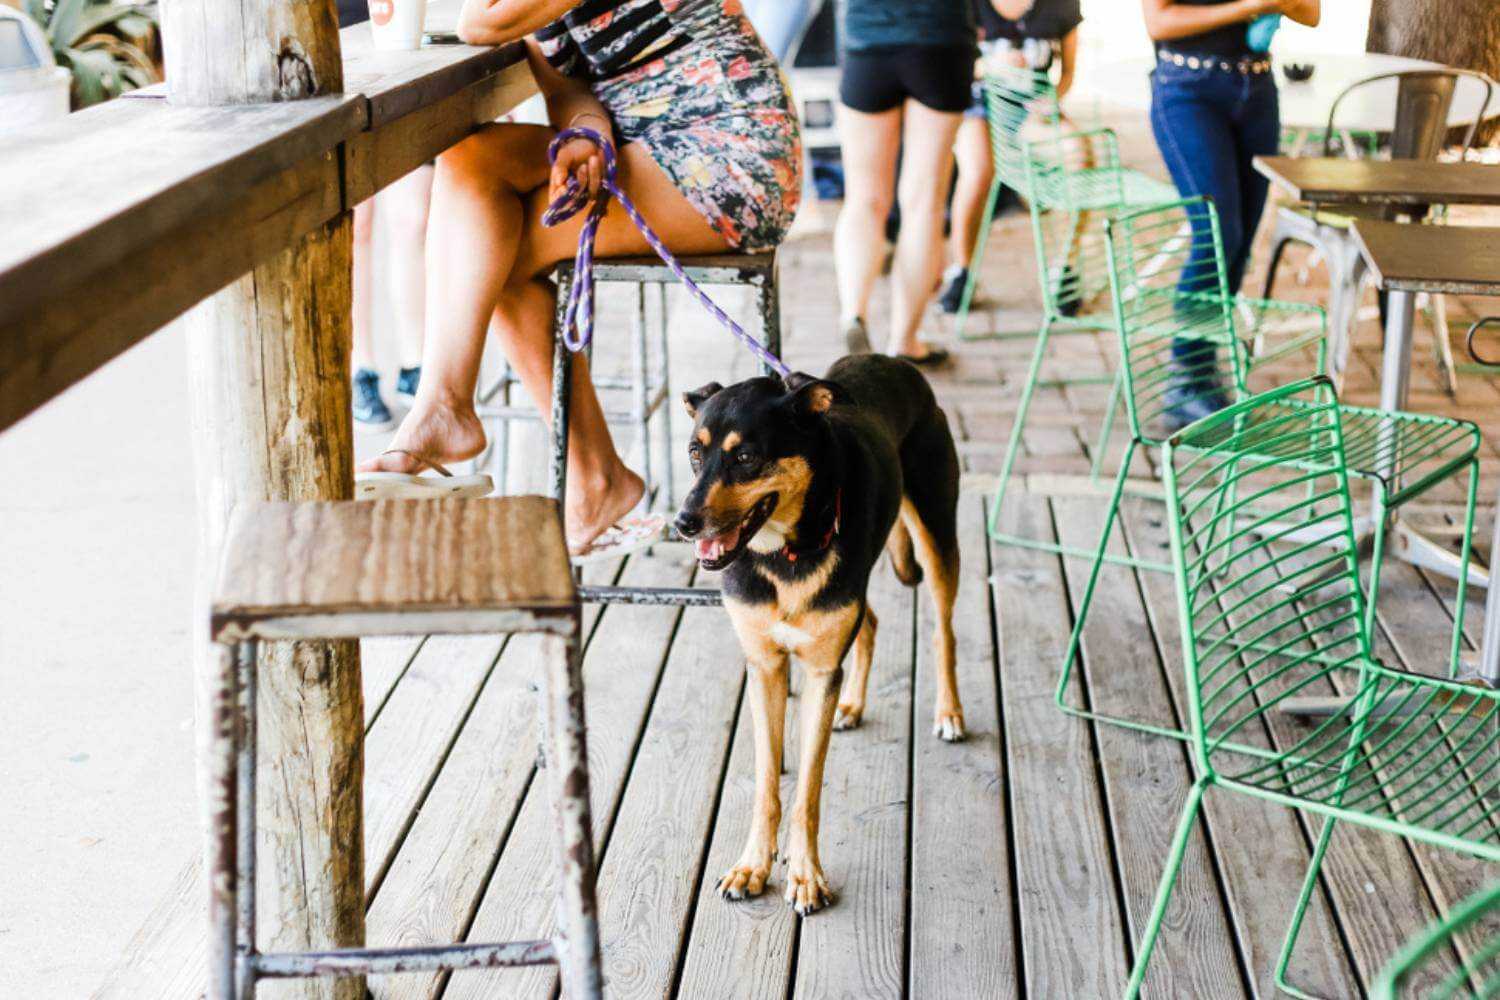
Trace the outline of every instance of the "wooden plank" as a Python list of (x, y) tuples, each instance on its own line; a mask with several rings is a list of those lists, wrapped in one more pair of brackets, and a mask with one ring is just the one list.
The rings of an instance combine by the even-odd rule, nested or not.
[[(930, 735), (931, 706), (929, 697), (925, 719), (920, 710), (912, 726), (914, 592), (900, 584), (884, 561), (873, 574), (868, 603), (879, 619), (865, 714), (858, 729), (834, 733), (825, 769), (818, 849), (825, 873), (836, 896), (836, 905), (807, 919), (786, 924), (801, 934), (792, 996), (809, 997), (902, 998), (906, 991), (907, 872), (913, 738), (936, 746), (944, 766), (956, 768), (973, 744), (943, 744)], [(711, 892), (722, 870), (708, 869), (699, 907), (739, 907), (716, 898)], [(934, 890), (956, 866), (946, 866), (946, 872), (913, 873), (914, 885)], [(791, 913), (781, 894), (785, 887), (784, 868), (775, 873), (766, 894)], [(957, 821), (948, 827), (948, 850), (961, 838), (966, 852), (971, 845)], [(711, 938), (699, 944), (704, 949), (722, 949), (727, 943)], [(984, 910), (967, 915), (973, 924), (983, 923)], [(960, 647), (960, 663), (967, 664), (971, 650)], [(929, 661), (924, 691), (933, 686)], [(931, 622), (917, 637), (919, 642), (931, 634)], [(930, 659), (931, 641), (920, 644)], [(953, 803), (943, 802), (951, 821)]]
[[(1119, 911), (1113, 859), (1095, 766), (1095, 748), (1087, 727), (1057, 710), (1052, 702), (1057, 670), (1066, 642), (1067, 609), (1058, 558), (1035, 550), (994, 546), (991, 553), (1000, 644), (1000, 688), (1014, 830), (1013, 850), (1026, 994), (1034, 996), (1116, 996), (1128, 981), (1124, 919)], [(1046, 501), (1018, 494), (1007, 498), (1000, 525), (1005, 532), (1031, 538), (1055, 538)]]
[[(690, 929), (678, 997), (713, 997), (719, 1000), (784, 1000), (788, 993), (798, 919), (780, 894), (786, 883), (776, 881), (785, 869), (777, 865), (765, 891), (758, 897), (728, 903), (716, 893), (717, 878), (739, 859), (749, 832), (755, 790), (753, 724), (750, 710), (742, 704)], [(796, 739), (786, 744), (780, 793), (785, 804), (795, 792)], [(795, 733), (797, 699), (789, 698), (785, 728)], [(838, 916), (838, 907), (818, 913), (819, 920)], [(830, 754), (829, 767), (838, 756), (836, 747)], [(835, 733), (836, 741), (848, 738)]]
[(912, 799), (910, 947), (908, 983), (914, 1000), (970, 996), (992, 998), (1020, 996), (1019, 932), (1013, 921), (1009, 805), (1006, 801), (1007, 768), (999, 723), (998, 659), (994, 645), (984, 507), (978, 494), (968, 494), (960, 499), (959, 527), (962, 561), (954, 623), (958, 654), (960, 690), (968, 735), (962, 744), (944, 744), (930, 735), (935, 692), (931, 602), (923, 595), (917, 620)]
[(347, 205), (358, 204), (374, 193), (431, 160), (470, 134), (479, 126), (502, 116), (535, 92), (535, 83), (526, 62), (510, 63), (497, 72), (435, 102), (417, 107), (400, 117), (392, 118), (350, 138), (344, 148)]
[[(595, 845), (605, 861), (601, 876), (609, 871), (608, 845), (621, 842), (615, 836), (627, 781), (640, 781), (639, 744), (643, 755), (652, 738), (641, 733), (664, 713), (662, 696), (683, 701), (685, 694), (670, 695), (690, 682), (671, 636), (693, 633), (687, 647), (700, 650), (714, 633), (712, 626), (683, 617), (676, 609), (621, 606), (606, 612), (600, 626), (601, 634), (617, 611), (615, 641), (593, 645), (600, 653), (585, 658), (584, 671), (592, 804), (596, 824)], [(473, 941), (497, 941), (546, 935), (554, 924), (555, 858), (552, 821), (545, 794), (536, 788), (523, 805), (466, 939)], [(556, 982), (555, 969), (468, 972), (451, 978), (443, 995), (450, 1000), (549, 995)], [(691, 578), (693, 565), (686, 546), (657, 546), (646, 560), (659, 564), (645, 577), (679, 584)], [(709, 690), (737, 687), (738, 668), (719, 661), (700, 669), (692, 683)], [(702, 768), (684, 759), (668, 778), (643, 781), (639, 794), (652, 794), (653, 784), (665, 784), (669, 791)], [(606, 947), (616, 939), (609, 931), (622, 905), (605, 894), (600, 883)], [(688, 739), (700, 722), (671, 715), (670, 737)], [(667, 842), (648, 837), (634, 841), (633, 850), (650, 852)], [(676, 680), (664, 680), (663, 669), (676, 671)], [(712, 790), (704, 794), (703, 810), (711, 804)], [(711, 766), (716, 782), (720, 766)]]
[(335, 95), (306, 100), (216, 108), (182, 107), (163, 101), (112, 101), (70, 116), (6, 133), (0, 144), (0, 171), (8, 180), (0, 192), (0, 230), (8, 235), (0, 245), (0, 318), (10, 320), (52, 297), (53, 285), (71, 286), (82, 275), (127, 260), (196, 217), (221, 214), (225, 204), (291, 168), (329, 152), (365, 127), (365, 102), (355, 95)]
[[(1094, 726), (1133, 941), (1142, 935), (1184, 802), (1195, 779), (1184, 745), (1174, 740), (1132, 732), (1113, 725)], [(1105, 714), (1172, 725), (1177, 723), (1168, 698), (1154, 635), (1143, 606), (1133, 570), (1108, 566), (1103, 570), (1085, 626), (1082, 670), (1086, 680), (1088, 704)], [(1233, 942), (1201, 821), (1187, 848), (1145, 984), (1152, 996), (1244, 996)], [(1052, 501), (1061, 542), (1086, 551), (1096, 547), (1103, 525), (1106, 501), (1066, 498)], [(1090, 567), (1086, 560), (1064, 560), (1069, 593), (1081, 597)], [(1112, 532), (1111, 551), (1124, 554), (1119, 531)]]
[[(440, 943), (466, 938), (499, 856), (524, 807), (540, 812), (550, 832), (545, 789), (534, 776), (538, 741), (535, 690), (541, 645), (529, 637), (517, 637), (510, 642), (404, 841), (390, 871), (375, 894), (370, 911), (370, 938), (377, 945)], [(585, 675), (600, 679), (608, 669), (624, 673), (619, 683), (638, 683), (655, 672), (677, 617), (674, 609), (614, 607), (604, 615), (596, 604), (588, 612), (599, 620), (585, 653)], [(633, 586), (682, 586), (688, 581), (691, 569), (680, 560), (632, 556), (622, 583)], [(445, 977), (422, 975), (376, 977), (369, 985), (377, 1000), (404, 1000), (437, 995)], [(601, 713), (589, 730), (592, 745), (610, 725), (612, 713)], [(548, 913), (542, 912), (533, 928), (515, 933), (517, 938), (537, 937)], [(550, 855), (538, 860), (550, 872), (555, 864)], [(454, 985), (460, 989), (472, 973), (464, 973)], [(622, 658), (622, 648), (635, 651)]]
[[(433, 638), (426, 641), (371, 726), (366, 742), (365, 839), (367, 886), (380, 876), (424, 795), (456, 731), (467, 714), (501, 647), (500, 638)], [(206, 952), (203, 922), (201, 865), (196, 859), (188, 865), (127, 946), (120, 962), (94, 996), (100, 1000), (135, 1000), (146, 995), (163, 1000), (198, 1000), (202, 995)]]
[(305, 503), (272, 503), (243, 506), (233, 514), (214, 602), (215, 628), (246, 628), (267, 619), (300, 615), (386, 615), (398, 620), (405, 613), (519, 609), (571, 619), (578, 601), (556, 502), (540, 496), (475, 499)]
[[(1209, 792), (1203, 802), (1210, 829), (1223, 834), (1214, 837), (1214, 850), (1223, 876), (1240, 948), (1258, 996), (1275, 996), (1273, 971), (1286, 931), (1289, 914), (1311, 854), (1304, 830), (1293, 813), (1283, 807), (1244, 796)], [(1317, 893), (1310, 904), (1290, 971), (1291, 980), (1323, 997), (1357, 996), (1361, 987), (1350, 965), (1325, 894)], [(1157, 636), (1178, 719), (1187, 717), (1186, 682), (1178, 626), (1175, 582), (1166, 574), (1142, 572), (1138, 580)], [(1123, 513), (1129, 551), (1145, 558), (1169, 558), (1169, 540), (1162, 506), (1127, 500)], [(1269, 749), (1269, 738), (1258, 743)]]

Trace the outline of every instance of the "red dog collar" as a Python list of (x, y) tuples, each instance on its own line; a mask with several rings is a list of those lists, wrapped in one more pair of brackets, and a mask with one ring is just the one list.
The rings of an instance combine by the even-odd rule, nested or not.
[(835, 515), (832, 523), (818, 546), (797, 551), (788, 544), (784, 544), (780, 552), (781, 556), (791, 563), (795, 563), (802, 554), (815, 554), (826, 550), (832, 543), (838, 532), (841, 519), (841, 487), (835, 494)]

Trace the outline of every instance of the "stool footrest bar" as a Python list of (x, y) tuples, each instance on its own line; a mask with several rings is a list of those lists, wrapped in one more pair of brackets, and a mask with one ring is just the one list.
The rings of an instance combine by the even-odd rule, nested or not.
[(302, 953), (272, 953), (249, 956), (257, 978), (300, 978), (537, 965), (557, 963), (557, 949), (552, 939), (485, 944), (442, 945), (426, 947), (363, 949), (354, 948)]
[(722, 605), (722, 595), (718, 589), (691, 587), (637, 587), (581, 586), (577, 589), (581, 603), (693, 606), (697, 607)]

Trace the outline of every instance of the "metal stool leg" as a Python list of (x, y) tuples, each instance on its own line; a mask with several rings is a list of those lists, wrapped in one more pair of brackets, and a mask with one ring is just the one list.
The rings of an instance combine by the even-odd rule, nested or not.
[(657, 293), (657, 307), (656, 328), (658, 336), (658, 353), (660, 369), (660, 386), (665, 393), (662, 408), (662, 417), (664, 444), (662, 464), (665, 495), (663, 507), (670, 512), (675, 504), (674, 445), (672, 434), (672, 413), (677, 401), (671, 398), (671, 389), (667, 302), (667, 291), (665, 283), (659, 283), (655, 286)]
[(634, 359), (633, 397), (633, 420), (641, 448), (642, 468), (646, 491), (644, 495), (647, 510), (654, 506), (653, 490), (659, 485), (653, 470), (649, 421), (650, 391), (646, 294), (644, 284), (637, 283), (634, 290), (635, 312), (631, 331)]
[(236, 757), (237, 807), (237, 856), (236, 860), (237, 930), (237, 997), (241, 1000), (252, 1000), (255, 987), (253, 959), (256, 950), (257, 752), (257, 678), (259, 643), (249, 640), (236, 646), (238, 689), (238, 743)]
[(205, 844), (204, 867), (209, 894), (208, 907), (209, 938), (206, 1000), (235, 1000), (237, 840), (237, 662), (234, 647), (218, 644), (214, 685), (209, 701), (206, 793), (203, 806)]
[[(762, 329), (762, 344), (777, 358), (782, 357), (782, 342), (781, 315), (778, 277), (773, 274), (760, 286), (758, 300)], [(774, 376), (777, 374), (767, 365), (763, 365), (763, 374)]]
[[(493, 465), (496, 482), (497, 492), (502, 495), (507, 494), (511, 437), (510, 433), (511, 417), (503, 416), (499, 419), (494, 446), (496, 450)], [(511, 384), (513, 369), (508, 359), (504, 361), (501, 391), (501, 406), (508, 409), (511, 404)]]
[(548, 736), (550, 758), (547, 770), (557, 834), (559, 947), (558, 952), (562, 996), (570, 1000), (599, 1000), (602, 996), (602, 976), (595, 887), (594, 849), (590, 805), (578, 621), (575, 617), (572, 635), (547, 637), (544, 646)]
[(549, 480), (549, 495), (561, 503), (565, 503), (571, 371), (571, 352), (567, 351), (562, 332), (563, 319), (571, 277), (565, 275), (558, 283), (556, 312), (554, 326), (554, 348), (550, 429), (551, 461)]

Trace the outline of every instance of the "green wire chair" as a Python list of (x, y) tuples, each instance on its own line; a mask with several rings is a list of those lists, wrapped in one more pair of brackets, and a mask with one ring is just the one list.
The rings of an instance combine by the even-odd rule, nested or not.
[[(1073, 134), (1065, 126), (1055, 86), (1045, 71), (1007, 67), (987, 74), (984, 81), (986, 111), (994, 170), (955, 323), (956, 336), (965, 341), (1031, 335), (1031, 330), (971, 335), (967, 333), (968, 320), (1001, 190), (1007, 187), (1030, 202), (1033, 198), (1028, 178), (1025, 130), (1029, 124), (1040, 128), (1039, 140), (1063, 140)], [(1128, 205), (1148, 205), (1177, 198), (1174, 186), (1121, 165), (1113, 134), (1097, 128), (1077, 135), (1108, 135), (1109, 148), (1103, 151), (1102, 163), (1089, 165), (1089, 180), (1079, 183), (1093, 186), (1106, 196), (1089, 206), (1096, 210), (1113, 210)]]
[(1464, 900), (1444, 919), (1436, 921), (1404, 948), (1385, 968), (1374, 983), (1370, 994), (1371, 1000), (1399, 1000), (1420, 995), (1428, 1000), (1491, 1000), (1500, 996), (1500, 933), (1492, 933), (1470, 953), (1465, 953), (1458, 967), (1447, 972), (1436, 986), (1421, 988), (1421, 993), (1414, 992), (1413, 980), (1454, 951), (1455, 938), (1484, 929), (1476, 926), (1500, 915), (1500, 881)]
[[(1500, 692), (1390, 669), (1374, 660), (1355, 550), (1344, 433), (1329, 379), (1320, 377), (1270, 390), (1197, 422), (1164, 443), (1164, 463), (1173, 571), (1176, 579), (1196, 780), (1181, 814), (1125, 995), (1138, 995), (1205, 791), (1217, 787), (1325, 816), (1275, 970), (1276, 984), (1294, 996), (1307, 997), (1284, 976), (1335, 824), (1344, 821), (1500, 862)], [(1277, 708), (1298, 695), (1352, 694), (1348, 710), (1310, 724), (1295, 722)], [(1272, 550), (1261, 533), (1287, 523), (1300, 524), (1310, 539), (1288, 551)]]
[[(1181, 728), (1099, 713), (1068, 703), (1067, 694), (1099, 576), (1105, 562), (1148, 570), (1171, 571), (1168, 564), (1106, 551), (1136, 452), (1161, 448), (1171, 431), (1164, 423), (1173, 390), (1184, 383), (1222, 385), (1231, 399), (1242, 400), (1252, 395), (1251, 378), (1280, 362), (1314, 354), (1316, 375), (1324, 375), (1325, 342), (1322, 311), (1315, 306), (1229, 297), (1217, 214), (1210, 199), (1194, 198), (1118, 216), (1105, 223), (1105, 248), (1124, 377), (1124, 398), (1130, 435), (1117, 474), (1099, 544), (1093, 552), (1025, 538), (1021, 544), (1092, 558), (1055, 693), (1056, 703), (1066, 713), (1153, 734), (1188, 739)], [(1467, 570), (1476, 500), (1479, 430), (1473, 423), (1419, 414), (1397, 413), (1341, 405), (1344, 446), (1350, 470), (1371, 484), (1374, 528), (1369, 589), (1371, 621), (1379, 584), (1388, 512), (1464, 470), (1468, 470), (1468, 506), (1460, 560)], [(1326, 542), (1313, 527), (1292, 523), (1267, 530), (1282, 544), (1299, 547)], [(1267, 316), (1314, 317), (1315, 322), (1279, 342), (1272, 342)], [(1467, 583), (1460, 579), (1450, 651), (1450, 672), (1457, 670)], [(1257, 339), (1238, 336), (1234, 321), (1236, 304), (1256, 314)]]

